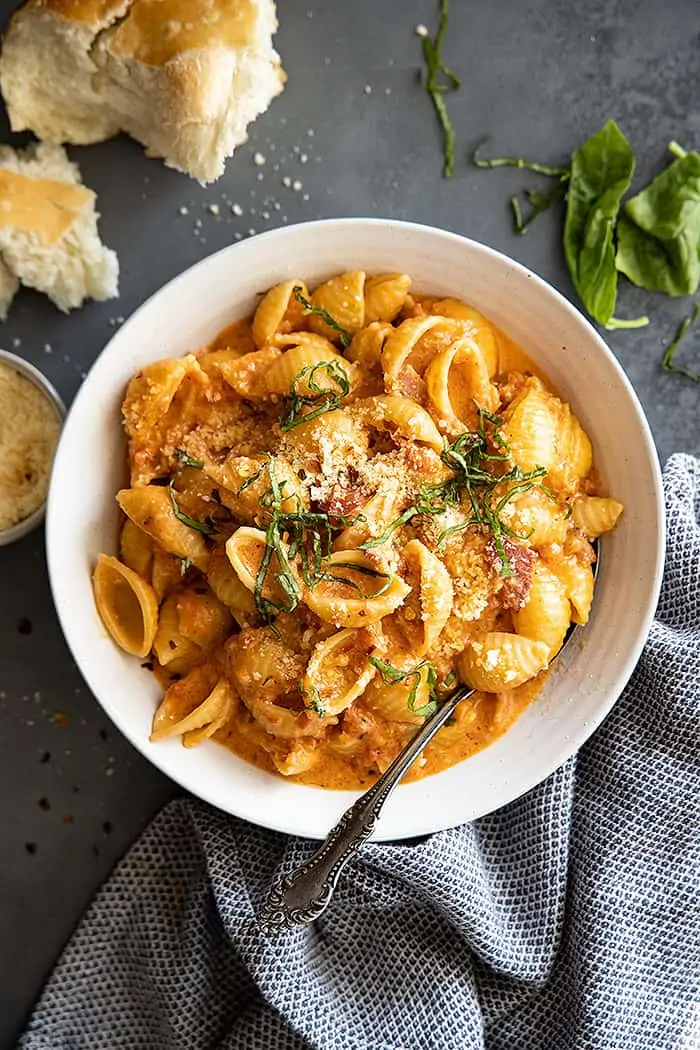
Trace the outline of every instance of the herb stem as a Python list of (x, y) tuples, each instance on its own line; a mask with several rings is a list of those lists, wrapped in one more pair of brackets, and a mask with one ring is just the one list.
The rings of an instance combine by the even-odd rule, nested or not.
[(522, 157), (512, 156), (504, 156), (488, 158), (481, 158), (478, 153), (488, 140), (484, 138), (474, 149), (472, 155), (472, 162), (477, 168), (488, 169), (506, 167), (512, 167), (528, 170), (538, 174), (566, 181), (570, 178), (571, 172), (570, 167), (559, 167), (546, 165), (538, 162), (528, 160)]
[(611, 331), (621, 329), (636, 329), (644, 327), (649, 324), (649, 318), (646, 316), (642, 316), (634, 319), (621, 319), (613, 317), (605, 324), (605, 329)]
[(682, 158), (686, 156), (688, 151), (681, 147), (677, 141), (673, 140), (669, 143), (667, 148), (669, 152), (673, 155), (678, 158)]

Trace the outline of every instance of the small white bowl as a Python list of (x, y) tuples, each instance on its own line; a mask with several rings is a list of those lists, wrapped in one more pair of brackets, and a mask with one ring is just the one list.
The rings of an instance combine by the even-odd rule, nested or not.
[[(5, 364), (24, 376), (38, 388), (55, 410), (61, 423), (66, 416), (66, 409), (58, 393), (46, 377), (34, 366), (13, 353), (0, 349), (0, 364)], [(46, 499), (32, 514), (9, 527), (0, 530), (0, 546), (8, 545), (30, 533), (43, 521), (46, 509)]]
[(274, 230), (223, 250), (197, 264), (160, 290), (116, 333), (91, 370), (70, 411), (56, 456), (47, 512), (48, 561), (55, 603), (69, 646), (90, 687), (114, 723), (153, 764), (192, 793), (229, 812), (272, 829), (322, 839), (356, 795), (309, 787), (266, 774), (213, 743), (185, 750), (178, 740), (149, 743), (151, 720), (161, 692), (152, 675), (116, 647), (104, 630), (94, 607), (90, 576), (98, 553), (115, 551), (118, 515), (114, 497), (124, 478), (125, 447), (119, 409), (127, 382), (139, 368), (166, 355), (178, 356), (207, 342), (226, 325), (252, 311), (260, 291), (280, 281), (302, 276), (311, 286), (332, 274), (359, 267), (370, 272), (406, 271), (419, 291), (466, 299), (508, 333), (541, 366), (561, 395), (570, 402), (592, 440), (604, 488), (626, 505), (620, 527), (602, 542), (602, 561), (591, 622), (567, 648), (537, 700), (502, 738), (469, 760), (439, 774), (398, 788), (380, 822), (377, 839), (395, 839), (428, 833), (468, 821), (503, 806), (540, 782), (577, 750), (607, 714), (633, 671), (650, 627), (660, 588), (664, 549), (664, 521), (661, 480), (653, 440), (640, 405), (620, 366), (597, 332), (565, 298), (533, 273), (496, 251), (456, 235), (420, 225), (387, 220), (347, 219), (316, 222)]

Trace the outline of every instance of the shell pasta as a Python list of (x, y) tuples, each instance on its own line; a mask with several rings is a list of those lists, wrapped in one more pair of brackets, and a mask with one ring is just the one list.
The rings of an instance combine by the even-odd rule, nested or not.
[(460, 680), (475, 689), (414, 765), (411, 778), (434, 773), (474, 753), (502, 734), (536, 695), (572, 624), (586, 624), (594, 598), (595, 540), (617, 525), (623, 506), (599, 490), (590, 440), (569, 405), (559, 398), (504, 333), (466, 301), (418, 294), (408, 274), (347, 271), (316, 286), (300, 278), (287, 279), (262, 295), (253, 317), (235, 321), (207, 347), (148, 365), (129, 382), (122, 409), (128, 448), (129, 485), (114, 495), (122, 513), (117, 557), (101, 554), (93, 576), (96, 607), (108, 633), (128, 654), (147, 660), (164, 691), (151, 728), (153, 742), (180, 739), (186, 748), (214, 740), (271, 773), (326, 787), (358, 788), (374, 780)]

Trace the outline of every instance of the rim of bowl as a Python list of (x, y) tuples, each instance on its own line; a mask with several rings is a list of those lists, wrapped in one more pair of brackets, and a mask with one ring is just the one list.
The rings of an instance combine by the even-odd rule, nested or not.
[[(0, 363), (4, 363), (29, 380), (44, 396), (53, 405), (62, 427), (67, 415), (65, 405), (54, 386), (40, 370), (30, 363), (17, 355), (0, 348)], [(27, 517), (7, 528), (0, 530), (0, 546), (8, 545), (29, 534), (43, 521), (47, 509), (49, 485), (46, 496), (39, 507)], [(60, 441), (60, 435), (54, 451), (52, 463), (55, 462)]]
[[(315, 229), (325, 234), (351, 225), (418, 232), (434, 239), (454, 241), (492, 257), (521, 273), (557, 302), (558, 306), (585, 326), (590, 337), (607, 359), (633, 405), (644, 441), (643, 450), (653, 475), (655, 517), (658, 528), (648, 604), (635, 638), (615, 676), (615, 687), (594, 714), (568, 737), (567, 753), (546, 763), (535, 781), (521, 785), (481, 813), (464, 819), (474, 819), (513, 801), (545, 780), (583, 745), (606, 718), (628, 682), (639, 659), (653, 621), (661, 588), (665, 558), (666, 523), (661, 470), (650, 426), (633, 386), (613, 352), (591, 322), (565, 295), (536, 273), (506, 254), (473, 238), (418, 222), (374, 217), (344, 217), (304, 222), (267, 231), (213, 252), (164, 283), (137, 309), (97, 356), (69, 411), (66, 423), (68, 428), (77, 406), (90, 392), (91, 382), (113, 341), (122, 337), (130, 321), (151, 306), (153, 299), (168, 287), (175, 286), (199, 268), (205, 268), (216, 256), (233, 253), (253, 240), (259, 242), (293, 237), (299, 229)], [(104, 707), (90, 675), (85, 674), (86, 681), (97, 701), (117, 727), (145, 759), (185, 790), (216, 807), (255, 824), (288, 834), (301, 834), (312, 839), (324, 839), (329, 829), (320, 832), (298, 831), (271, 811), (260, 815), (249, 806), (234, 810), (224, 803), (217, 793), (191, 784), (185, 772), (159, 760), (148, 747), (148, 739), (137, 736), (118, 712)], [(56, 584), (54, 565), (58, 565), (59, 549), (54, 550), (52, 518), (58, 511), (58, 495), (52, 484), (49, 490), (47, 513), (47, 559), (51, 589), (58, 616), (69, 648), (73, 652), (70, 616), (64, 613), (63, 595)], [(381, 824), (373, 837), (375, 842), (402, 839), (444, 830), (455, 825), (454, 821), (444, 822), (432, 819), (400, 834), (383, 832)], [(56, 467), (63, 449), (60, 439), (54, 461)]]

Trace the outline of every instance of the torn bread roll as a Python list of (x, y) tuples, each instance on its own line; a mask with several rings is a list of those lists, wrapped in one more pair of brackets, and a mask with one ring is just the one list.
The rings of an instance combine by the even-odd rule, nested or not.
[(277, 27), (274, 0), (27, 0), (14, 15), (6, 32), (0, 62), (0, 83), (13, 130), (30, 130), (44, 140), (82, 144), (98, 142), (125, 131), (169, 165), (207, 184), (222, 175), (225, 161), (247, 137), (246, 128), (283, 88), (284, 76), (271, 39)]
[(98, 235), (94, 193), (81, 184), (78, 166), (70, 161), (62, 147), (42, 142), (19, 151), (0, 145), (0, 317), (4, 320), (20, 283), (44, 293), (64, 312), (79, 306), (87, 298), (103, 300), (117, 296), (119, 267), (116, 254), (102, 245)]

